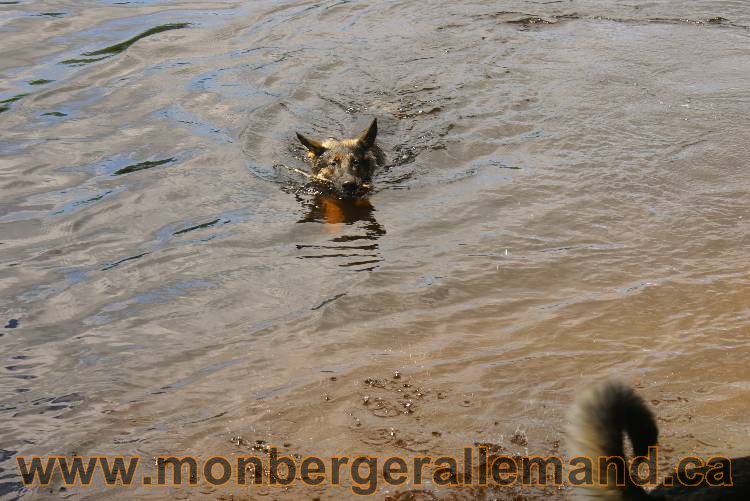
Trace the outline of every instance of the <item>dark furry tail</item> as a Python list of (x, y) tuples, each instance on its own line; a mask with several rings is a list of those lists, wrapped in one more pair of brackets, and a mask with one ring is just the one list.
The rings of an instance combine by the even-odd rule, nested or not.
[(578, 488), (574, 494), (574, 498), (583, 499), (587, 498), (615, 500), (648, 499), (646, 492), (631, 482), (629, 475), (625, 471), (625, 484), (617, 485), (614, 468), (609, 468), (607, 473), (601, 471), (602, 479), (598, 480), (598, 457), (610, 456), (624, 457), (623, 435), (627, 434), (633, 446), (634, 453), (639, 456), (647, 455), (649, 446), (656, 446), (658, 430), (654, 416), (645, 403), (632, 389), (618, 382), (607, 382), (586, 391), (578, 398), (570, 413), (568, 431), (568, 450), (570, 458), (581, 457), (591, 458), (594, 471), (593, 477), (594, 485)]

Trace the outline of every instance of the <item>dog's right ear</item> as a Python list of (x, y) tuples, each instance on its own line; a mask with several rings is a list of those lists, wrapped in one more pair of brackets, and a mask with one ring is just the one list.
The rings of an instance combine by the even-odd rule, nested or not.
[(360, 146), (366, 150), (373, 146), (378, 132), (377, 123), (377, 118), (374, 118), (369, 127), (358, 136), (357, 140)]
[(309, 139), (297, 132), (297, 137), (299, 140), (313, 155), (318, 156), (322, 155), (326, 150), (326, 149), (321, 142)]

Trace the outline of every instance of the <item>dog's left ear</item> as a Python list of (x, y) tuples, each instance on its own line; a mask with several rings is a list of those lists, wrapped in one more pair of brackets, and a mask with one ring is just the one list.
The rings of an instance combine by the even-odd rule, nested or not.
[(322, 155), (326, 149), (320, 141), (312, 140), (307, 138), (300, 133), (296, 133), (298, 139), (313, 155), (318, 156)]
[(375, 118), (367, 129), (358, 136), (357, 140), (360, 146), (365, 149), (369, 149), (373, 146), (378, 132), (377, 127), (377, 119)]

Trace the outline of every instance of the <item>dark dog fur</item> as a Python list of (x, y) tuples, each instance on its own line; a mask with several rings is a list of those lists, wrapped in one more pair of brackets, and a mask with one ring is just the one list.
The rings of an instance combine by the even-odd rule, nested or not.
[(330, 139), (323, 141), (311, 140), (301, 134), (297, 133), (298, 140), (308, 149), (308, 160), (311, 165), (312, 174), (318, 178), (326, 179), (341, 194), (347, 196), (356, 196), (363, 193), (369, 187), (376, 168), (383, 165), (385, 158), (382, 151), (375, 142), (377, 134), (377, 119), (374, 119), (369, 127), (356, 138), (340, 140)]
[[(571, 457), (586, 457), (594, 459), (605, 456), (618, 456), (624, 458), (623, 437), (624, 432), (630, 439), (634, 454), (638, 456), (647, 455), (649, 447), (657, 445), (658, 429), (654, 416), (643, 400), (631, 388), (615, 382), (609, 382), (590, 389), (578, 399), (570, 415), (568, 435), (568, 451)], [(624, 500), (750, 500), (750, 456), (730, 460), (733, 486), (711, 486), (704, 482), (694, 487), (681, 485), (674, 472), (670, 479), (649, 492), (633, 483), (629, 475), (625, 475), (625, 485), (617, 485), (613, 468), (608, 469), (609, 474), (604, 485), (580, 487), (574, 492), (573, 499)], [(707, 467), (693, 469), (693, 473), (709, 471), (712, 462)]]

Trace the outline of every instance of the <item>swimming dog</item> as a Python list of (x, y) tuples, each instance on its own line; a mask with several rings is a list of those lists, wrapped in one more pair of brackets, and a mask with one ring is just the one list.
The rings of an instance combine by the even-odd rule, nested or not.
[[(584, 393), (577, 401), (570, 414), (568, 432), (568, 448), (571, 458), (587, 457), (593, 461), (593, 470), (598, 471), (598, 458), (609, 457), (625, 458), (623, 435), (628, 434), (635, 456), (646, 456), (657, 443), (658, 429), (654, 415), (641, 397), (630, 388), (618, 382), (607, 382)], [(625, 500), (750, 500), (750, 456), (735, 459), (713, 458), (703, 466), (692, 468), (684, 467), (668, 476), (655, 489), (648, 491), (636, 484), (626, 470), (619, 478), (615, 468), (607, 468), (598, 481), (575, 489), (572, 499)], [(729, 471), (733, 485), (710, 485), (709, 476), (713, 470)], [(597, 474), (592, 478), (597, 481)]]
[(369, 188), (375, 170), (385, 163), (385, 155), (375, 141), (378, 132), (377, 125), (377, 119), (373, 119), (369, 127), (355, 138), (339, 140), (333, 138), (322, 141), (312, 140), (297, 132), (298, 139), (308, 151), (307, 158), (311, 166), (312, 175), (313, 179), (321, 180), (333, 186), (337, 192), (347, 197), (355, 197), (360, 195)]

